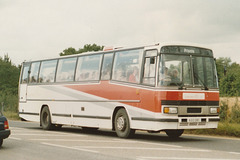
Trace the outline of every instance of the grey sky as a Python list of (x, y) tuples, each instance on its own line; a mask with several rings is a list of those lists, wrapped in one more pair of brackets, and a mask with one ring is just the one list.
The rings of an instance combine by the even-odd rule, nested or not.
[(25, 60), (34, 60), (48, 58), (58, 57), (60, 52), (69, 47), (79, 48), (86, 44), (90, 44), (95, 43), (99, 45), (112, 46), (133, 46), (154, 44), (160, 42), (183, 42), (198, 43), (214, 50), (215, 57), (230, 57), (233, 62), (240, 63), (240, 56), (236, 54), (240, 51), (240, 0), (10, 0), (0, 0), (0, 57), (7, 53), (15, 64), (19, 64)]

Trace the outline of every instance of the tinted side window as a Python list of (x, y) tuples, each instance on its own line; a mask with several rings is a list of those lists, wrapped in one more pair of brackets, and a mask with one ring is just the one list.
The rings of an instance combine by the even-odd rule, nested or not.
[(102, 69), (101, 74), (101, 79), (104, 80), (109, 80), (110, 78), (112, 65), (113, 53), (108, 53), (110, 54), (105, 54), (104, 57)]
[(143, 50), (141, 49), (137, 49), (139, 50), (132, 50), (116, 52), (115, 58), (114, 59), (113, 74), (112, 78), (113, 80), (124, 81), (134, 83), (139, 83), (140, 72), (142, 61)]
[(36, 83), (38, 78), (39, 69), (40, 65), (40, 62), (35, 62), (31, 64), (31, 68), (30, 77), (29, 83)]
[(78, 81), (96, 80), (99, 80), (100, 72), (101, 59), (102, 55), (91, 55), (89, 56), (83, 56), (78, 58), (77, 70), (76, 71), (76, 76), (75, 80)]
[(38, 82), (43, 83), (55, 82), (54, 81), (56, 68), (57, 60), (50, 60), (46, 61), (43, 61), (41, 65), (39, 77)]
[(58, 67), (57, 71), (56, 82), (64, 82), (68, 81), (70, 82), (74, 80), (74, 75), (76, 63), (77, 58), (68, 58), (66, 59), (60, 59), (58, 63)]
[(24, 65), (23, 67), (22, 78), (21, 83), (28, 83), (28, 79), (29, 71), (30, 66), (28, 65)]

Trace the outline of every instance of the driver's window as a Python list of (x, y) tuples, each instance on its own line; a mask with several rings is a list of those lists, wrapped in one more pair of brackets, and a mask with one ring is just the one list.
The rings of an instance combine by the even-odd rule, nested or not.
[(180, 82), (181, 84), (182, 78), (182, 65), (181, 61), (177, 61), (176, 60), (172, 61), (165, 61), (164, 65), (162, 65), (160, 71), (161, 71), (160, 76), (160, 85), (165, 86), (177, 86)]

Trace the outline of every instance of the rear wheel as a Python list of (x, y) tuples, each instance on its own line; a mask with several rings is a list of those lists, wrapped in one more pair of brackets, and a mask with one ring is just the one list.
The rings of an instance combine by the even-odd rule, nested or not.
[(49, 130), (53, 128), (53, 124), (51, 122), (51, 117), (50, 112), (48, 108), (48, 107), (45, 106), (42, 110), (40, 119), (42, 127), (44, 130)]
[(3, 139), (0, 139), (0, 147), (1, 147), (3, 143)]
[(118, 136), (119, 137), (124, 138), (128, 138), (134, 135), (135, 131), (136, 130), (131, 129), (130, 126), (129, 119), (127, 114), (125, 110), (125, 109), (122, 108), (118, 110), (114, 120), (114, 125), (116, 133)]
[(182, 129), (180, 130), (167, 130), (165, 131), (167, 135), (171, 138), (177, 138), (181, 136), (183, 134), (184, 130)]

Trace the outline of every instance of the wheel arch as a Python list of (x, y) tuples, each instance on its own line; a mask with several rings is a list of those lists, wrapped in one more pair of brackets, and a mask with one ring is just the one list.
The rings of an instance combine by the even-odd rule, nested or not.
[(128, 109), (124, 106), (116, 106), (113, 112), (112, 117), (112, 130), (115, 131), (115, 127), (114, 122), (116, 115), (118, 111), (118, 110), (123, 109), (125, 110), (128, 116), (129, 120), (130, 127), (131, 125), (131, 117), (129, 115)]

